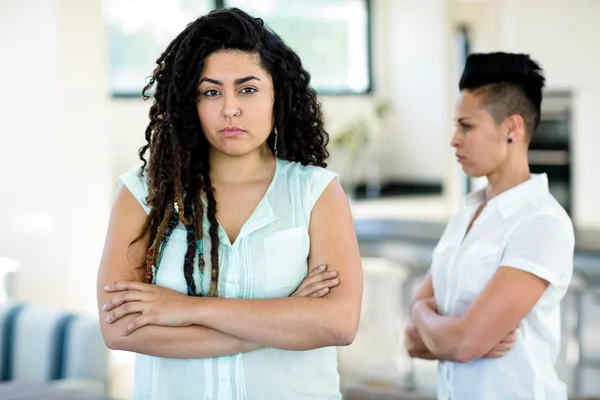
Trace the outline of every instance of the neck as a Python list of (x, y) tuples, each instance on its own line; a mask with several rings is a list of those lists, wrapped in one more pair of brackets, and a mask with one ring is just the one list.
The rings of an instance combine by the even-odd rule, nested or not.
[(530, 179), (530, 171), (526, 153), (520, 155), (493, 173), (487, 176), (488, 184), (485, 190), (486, 199), (488, 200), (511, 188), (516, 186)]
[(258, 149), (246, 155), (238, 157), (232, 157), (213, 149), (209, 152), (210, 174), (212, 182), (218, 182), (227, 184), (244, 183), (270, 178), (273, 174), (275, 157), (267, 147), (266, 149)]

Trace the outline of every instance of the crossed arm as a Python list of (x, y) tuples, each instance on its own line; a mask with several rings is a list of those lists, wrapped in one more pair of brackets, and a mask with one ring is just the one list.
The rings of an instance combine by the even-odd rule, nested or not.
[(103, 336), (108, 347), (157, 356), (175, 358), (201, 358), (235, 354), (263, 347), (271, 347), (288, 350), (304, 350), (337, 345), (346, 345), (352, 342), (357, 330), (362, 293), (362, 273), (359, 252), (348, 202), (339, 183), (334, 179), (322, 194), (312, 211), (309, 231), (311, 242), (308, 264), (311, 274), (318, 265), (327, 265), (329, 270), (336, 270), (340, 282), (335, 291), (319, 296), (300, 297), (299, 295), (281, 299), (253, 300), (214, 298), (194, 298), (160, 287), (141, 283), (142, 271), (132, 266), (142, 259), (146, 243), (137, 243), (128, 250), (129, 244), (136, 236), (145, 219), (146, 215), (129, 190), (123, 186), (119, 190), (112, 213), (98, 277), (98, 300)]
[(541, 297), (548, 286), (548, 282), (530, 273), (510, 267), (500, 267), (488, 284), (471, 305), (463, 316), (443, 316), (438, 314), (433, 295), (433, 287), (429, 273), (416, 295), (411, 311), (410, 321), (405, 332), (405, 345), (411, 357), (466, 362), (482, 357), (493, 358), (501, 357), (509, 350), (516, 339), (515, 332), (520, 322), (530, 311)]
[(404, 338), (405, 347), (411, 357), (429, 360), (435, 360), (439, 358), (432, 353), (423, 341), (414, 321), (412, 310), (413, 310), (416, 302), (427, 299), (433, 299), (434, 293), (430, 273), (428, 272), (423, 282), (415, 294), (411, 306), (411, 311), (408, 324), (405, 329)]

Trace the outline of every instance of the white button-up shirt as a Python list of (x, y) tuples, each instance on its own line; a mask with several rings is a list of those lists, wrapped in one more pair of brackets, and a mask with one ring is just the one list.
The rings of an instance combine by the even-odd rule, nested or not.
[(450, 222), (434, 251), (431, 270), (435, 298), (439, 313), (443, 315), (462, 316), (480, 293), (500, 266), (516, 268), (533, 274), (549, 282), (549, 286), (533, 309), (521, 322), (513, 348), (503, 358), (493, 359), (482, 358), (466, 363), (440, 361), (438, 378), (438, 399), (446, 400), (567, 400), (566, 385), (558, 378), (554, 365), (560, 349), (561, 320), (560, 303), (566, 292), (572, 276), (574, 245), (574, 230), (569, 216), (549, 192), (547, 175), (532, 175), (529, 180), (498, 195), (490, 200), (467, 234), (467, 228), (475, 213), (484, 200), (484, 190), (468, 195), (460, 210)]

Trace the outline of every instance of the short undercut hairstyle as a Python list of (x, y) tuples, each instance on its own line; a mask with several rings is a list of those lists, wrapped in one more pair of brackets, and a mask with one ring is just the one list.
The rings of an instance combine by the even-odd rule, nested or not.
[(496, 52), (494, 53), (478, 53), (469, 55), (459, 85), (460, 90), (467, 90), (481, 98), (483, 104), (498, 124), (511, 115), (519, 115), (523, 118), (525, 130), (529, 142), (539, 125), (541, 111), (542, 91), (545, 84), (544, 72), (538, 63), (532, 60), (529, 55)]

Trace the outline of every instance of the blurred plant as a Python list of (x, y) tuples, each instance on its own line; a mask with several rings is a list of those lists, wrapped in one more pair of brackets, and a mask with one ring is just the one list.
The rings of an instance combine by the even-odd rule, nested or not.
[(371, 107), (367, 107), (352, 118), (348, 119), (341, 129), (334, 131), (330, 142), (333, 158), (340, 159), (342, 172), (340, 176), (347, 193), (350, 198), (356, 195), (357, 173), (365, 160), (369, 155), (373, 145), (384, 129), (385, 124), (385, 120), (391, 109), (391, 104), (385, 100), (379, 100), (373, 102)]
[(366, 150), (382, 132), (385, 119), (391, 108), (391, 104), (385, 100), (379, 100), (374, 103), (373, 107), (369, 107), (344, 124), (341, 129), (334, 134), (330, 143), (333, 148), (346, 153), (352, 156), (356, 156), (359, 150)]

